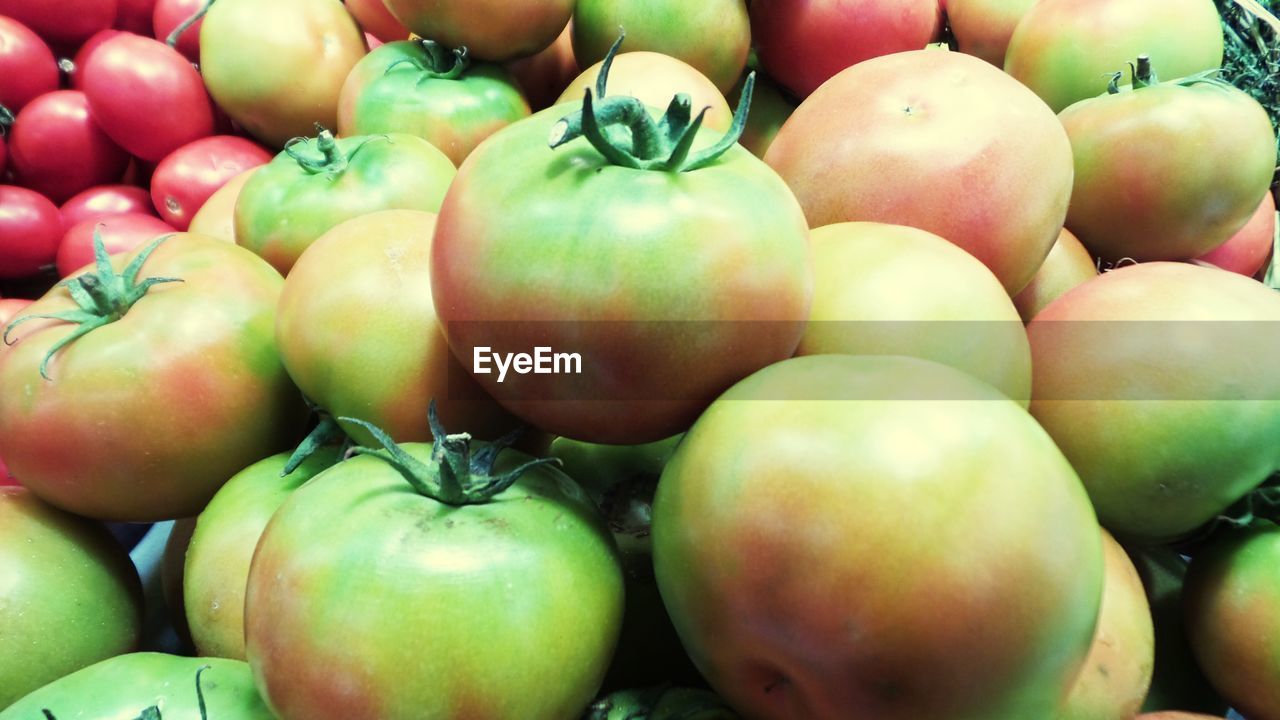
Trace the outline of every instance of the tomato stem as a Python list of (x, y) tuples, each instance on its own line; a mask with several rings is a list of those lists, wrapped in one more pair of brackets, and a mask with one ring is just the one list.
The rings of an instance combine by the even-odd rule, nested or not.
[(351, 439), (343, 430), (335, 418), (327, 412), (317, 406), (308, 398), (303, 397), (306, 404), (320, 417), (317, 425), (295, 449), (280, 472), (279, 477), (286, 477), (324, 446), (341, 444), (341, 448), (334, 460), (335, 464), (343, 457), (353, 444)]
[(469, 50), (464, 46), (451, 50), (436, 41), (423, 39), (416, 42), (423, 55), (423, 59), (402, 58), (390, 64), (384, 71), (384, 75), (389, 74), (396, 68), (407, 65), (419, 71), (420, 77), (416, 80), (419, 85), (429, 79), (457, 80), (463, 77), (470, 64)]
[(310, 174), (324, 173), (331, 179), (345, 171), (353, 157), (368, 143), (379, 139), (390, 140), (386, 135), (364, 137), (348, 152), (344, 153), (332, 133), (320, 123), (316, 123), (317, 136), (314, 140), (314, 146), (320, 155), (310, 152), (312, 139), (304, 137), (296, 137), (289, 140), (283, 148), (283, 152), (295, 160), (304, 171)]
[(207, 13), (216, 0), (206, 0), (202, 6), (194, 13), (177, 26), (166, 38), (165, 43), (171, 48), (175, 48), (183, 35), (194, 25), (200, 21)]
[(2, 104), (0, 104), (0, 137), (5, 137), (15, 120), (14, 114), (6, 107)]

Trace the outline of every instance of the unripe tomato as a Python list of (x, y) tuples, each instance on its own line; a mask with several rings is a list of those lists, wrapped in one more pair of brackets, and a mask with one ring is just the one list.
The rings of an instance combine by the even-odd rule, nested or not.
[[(627, 95), (635, 97), (650, 106), (665, 109), (675, 93), (688, 93), (695, 112), (708, 107), (703, 126), (724, 133), (733, 122), (733, 112), (719, 89), (697, 69), (678, 59), (655, 52), (638, 51), (618, 54), (611, 65), (607, 86), (607, 95)], [(554, 104), (580, 102), (587, 87), (593, 90), (603, 65), (602, 60), (584, 70), (563, 91)]]
[(259, 168), (255, 167), (244, 171), (229, 180), (209, 197), (192, 219), (188, 231), (231, 242), (236, 242), (234, 209), (241, 190), (247, 181)]
[(1096, 276), (1098, 269), (1094, 259), (1075, 236), (1068, 230), (1064, 228), (1032, 280), (1013, 298), (1015, 306), (1024, 322), (1028, 322), (1052, 301), (1066, 292)]

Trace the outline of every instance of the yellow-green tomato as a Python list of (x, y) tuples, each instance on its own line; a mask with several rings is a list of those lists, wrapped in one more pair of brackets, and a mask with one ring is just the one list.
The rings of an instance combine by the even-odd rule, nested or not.
[(367, 51), (363, 32), (339, 0), (220, 0), (209, 9), (200, 26), (200, 67), (210, 94), (224, 112), (260, 141), (279, 149), (291, 138), (310, 135), (316, 122), (328, 127), (335, 127), (339, 92), (349, 72)]
[(50, 682), (102, 660), (135, 649), (141, 629), (141, 584), (126, 552), (101, 525), (48, 506), (23, 487), (0, 487), (0, 710)]
[(384, 0), (392, 15), (411, 31), (420, 37), (432, 39), (451, 47), (467, 46), (474, 57), (489, 61), (504, 61), (533, 55), (551, 45), (569, 22), (575, 0)]
[(1075, 287), (1098, 275), (1098, 269), (1094, 259), (1088, 251), (1070, 231), (1064, 228), (1039, 269), (1029, 284), (1013, 298), (1014, 304), (1023, 320), (1028, 322), (1053, 300)]
[(1019, 315), (1000, 281), (976, 258), (939, 236), (908, 226), (858, 222), (824, 226), (811, 231), (815, 272), (815, 291), (810, 320), (796, 354), (903, 355), (936, 361), (965, 371), (1025, 405), (1031, 397), (1031, 351)]
[(752, 718), (1019, 720), (1050, 717), (1085, 661), (1103, 594), (1103, 552), (1099, 528), (1081, 483), (1061, 452), (1021, 406), (971, 376), (938, 363), (906, 357), (828, 355), (794, 358), (769, 366), (735, 385), (706, 410), (682, 440), (659, 482), (653, 516), (655, 573), (673, 622), (691, 656), (711, 684), (736, 709)]
[[(608, 76), (607, 95), (630, 95), (653, 107), (666, 109), (675, 93), (689, 94), (694, 114), (707, 107), (703, 126), (721, 132), (727, 131), (733, 121), (733, 113), (719, 88), (696, 68), (679, 59), (656, 52), (636, 51), (618, 54), (613, 60)], [(581, 102), (585, 90), (590, 87), (594, 91), (599, 73), (603, 66), (602, 60), (590, 66), (575, 78), (560, 95), (555, 104)]]

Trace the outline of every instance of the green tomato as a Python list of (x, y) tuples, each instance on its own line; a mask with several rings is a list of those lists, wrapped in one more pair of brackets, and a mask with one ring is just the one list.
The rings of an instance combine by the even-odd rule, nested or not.
[(529, 105), (515, 84), (513, 77), (502, 65), (491, 63), (472, 63), (463, 56), (447, 55), (437, 44), (420, 41), (397, 41), (377, 48), (359, 62), (345, 81), (339, 101), (337, 128), (341, 136), (405, 133), (423, 138), (444, 152), (455, 165), (460, 165), (477, 144), (501, 128), (530, 114)]
[(321, 235), (343, 221), (381, 210), (408, 209), (437, 212), (457, 169), (441, 151), (420, 137), (399, 133), (334, 139), (328, 131), (322, 131), (318, 138), (294, 144), (255, 172), (245, 184), (235, 205), (235, 242), (257, 253), (286, 275), (303, 251)]
[[(248, 665), (241, 661), (216, 658), (193, 658), (154, 653), (132, 653), (108, 659), (61, 678), (28, 695), (0, 714), (0, 720), (41, 720), (49, 716), (55, 720), (133, 720), (150, 718), (143, 711), (152, 707), (158, 708), (164, 720), (276, 720), (266, 708), (254, 686)], [(207, 713), (201, 713), (201, 694)]]
[(23, 487), (0, 487), (0, 708), (4, 708), (30, 692), (65, 675), (135, 647), (141, 630), (142, 594), (137, 573), (125, 551), (101, 525), (51, 507)]

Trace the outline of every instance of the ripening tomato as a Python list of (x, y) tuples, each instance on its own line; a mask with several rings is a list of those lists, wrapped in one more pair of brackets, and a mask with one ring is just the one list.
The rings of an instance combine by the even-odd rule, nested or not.
[(219, 135), (199, 139), (174, 150), (157, 165), (152, 177), (150, 195), (155, 208), (162, 219), (181, 232), (187, 230), (194, 216), (213, 193), (233, 177), (248, 169), (266, 164), (274, 155), (256, 143), (242, 137)]
[(950, 29), (955, 38), (958, 49), (962, 52), (976, 56), (1000, 68), (1004, 67), (1006, 51), (1011, 37), (1019, 21), (1038, 0), (951, 0), (946, 9), (946, 15)]
[(345, 4), (347, 9), (365, 32), (386, 43), (409, 39), (410, 31), (401, 24), (391, 13), (382, 0), (348, 0)]
[(937, 39), (943, 28), (943, 16), (937, 0), (769, 0), (750, 3), (751, 34), (765, 73), (803, 100), (830, 78), (846, 68), (872, 58), (921, 48)]
[(812, 227), (847, 221), (869, 221), (912, 226), (933, 232), (970, 252), (995, 273), (1010, 294), (1017, 293), (1030, 281), (1061, 231), (1071, 193), (1073, 171), (1071, 145), (1059, 120), (1032, 92), (989, 64), (966, 54), (924, 49), (872, 59), (843, 71), (803, 102), (778, 133), (765, 158), (795, 192)]
[(421, 37), (434, 40), (450, 47), (466, 46), (474, 58), (498, 62), (530, 56), (550, 46), (568, 23), (574, 7), (574, 0), (385, 0), (386, 8), (412, 32)]
[(552, 105), (564, 89), (582, 70), (574, 55), (571, 36), (573, 25), (571, 21), (553, 44), (535, 55), (508, 62), (507, 67), (516, 79), (532, 109), (536, 111)]
[[(613, 60), (608, 77), (606, 97), (610, 95), (634, 96), (649, 106), (665, 109), (675, 93), (688, 93), (695, 112), (708, 107), (704, 122), (705, 127), (722, 132), (728, 131), (733, 121), (733, 112), (719, 89), (697, 69), (678, 59), (655, 52), (639, 51), (618, 54)], [(566, 87), (555, 104), (581, 102), (585, 89), (595, 89), (598, 76), (603, 66), (603, 60), (586, 69)]]
[(60, 209), (64, 228), (68, 229), (79, 222), (132, 213), (156, 215), (150, 196), (146, 189), (130, 185), (104, 185), (83, 191), (63, 203)]
[(70, 226), (63, 235), (59, 245), (56, 260), (59, 276), (65, 278), (81, 268), (94, 262), (94, 250), (95, 236), (100, 236), (109, 254), (128, 252), (163, 234), (174, 232), (174, 228), (151, 214), (131, 212), (122, 214), (87, 219)]
[(1064, 228), (1042, 264), (1032, 279), (1013, 299), (1015, 306), (1024, 322), (1028, 322), (1045, 307), (1055, 299), (1071, 289), (1095, 277), (1099, 271), (1094, 259), (1076, 237), (1068, 230)]
[(209, 197), (192, 219), (188, 231), (231, 242), (236, 242), (234, 211), (240, 192), (247, 181), (261, 166), (244, 171), (229, 180)]
[(756, 718), (1019, 720), (1050, 717), (1085, 661), (1098, 617), (1103, 580), (1101, 533), (1081, 483), (1066, 459), (1024, 409), (988, 385), (945, 365), (907, 357), (826, 355), (787, 359), (745, 378), (714, 402), (686, 434), (661, 476), (653, 509), (654, 566), (662, 596), (686, 648), (713, 688), (740, 711)]
[(23, 278), (37, 274), (40, 270), (54, 261), (63, 232), (59, 208), (42, 195), (29, 189), (8, 185), (0, 185), (0, 278)]
[(1276, 224), (1276, 206), (1274, 196), (1268, 191), (1249, 221), (1226, 242), (1198, 258), (1199, 262), (1207, 263), (1240, 274), (1251, 277), (1256, 275), (1266, 264), (1272, 253)]
[(83, 69), (85, 93), (88, 97), (93, 117), (108, 135), (127, 151), (144, 160), (155, 162), (182, 145), (214, 133), (212, 106), (200, 75), (180, 53), (155, 39), (125, 33), (106, 39), (89, 57)]
[(56, 203), (62, 203), (81, 191), (97, 185), (119, 182), (129, 161), (129, 155), (110, 138), (90, 115), (89, 101), (84, 93), (72, 89), (47, 93), (30, 102), (18, 115), (10, 131), (8, 139), (15, 182), (41, 193)]
[(53, 2), (38, 0), (0, 0), (0, 16), (6, 16), (25, 25), (50, 44), (71, 48), (76, 47), (96, 32), (110, 27), (116, 18), (119, 0), (60, 0)]
[[(160, 41), (167, 42), (172, 33), (204, 5), (204, 0), (156, 0), (151, 20), (151, 32), (144, 34), (151, 34)], [(200, 59), (200, 32), (203, 22), (203, 17), (183, 31), (174, 47), (185, 57), (193, 63), (198, 63)]]
[[(134, 649), (140, 637), (142, 621), (142, 593), (138, 574), (125, 551), (101, 525), (48, 506), (25, 488), (0, 487), (0, 593), (0, 626), (6, 628), (0, 638), (0, 709), (6, 708), (25, 695), (68, 674), (105, 659)], [(14, 717), (1, 712), (0, 717)]]
[(21, 310), (31, 304), (31, 300), (19, 298), (0, 298), (0, 328), (5, 325)]
[[(56, 61), (51, 50), (35, 32), (0, 10), (0, 104), (13, 113), (19, 113), (28, 102), (39, 96), (57, 89), (59, 85), (59, 73)], [(1, 7), (5, 0), (0, 0)]]

